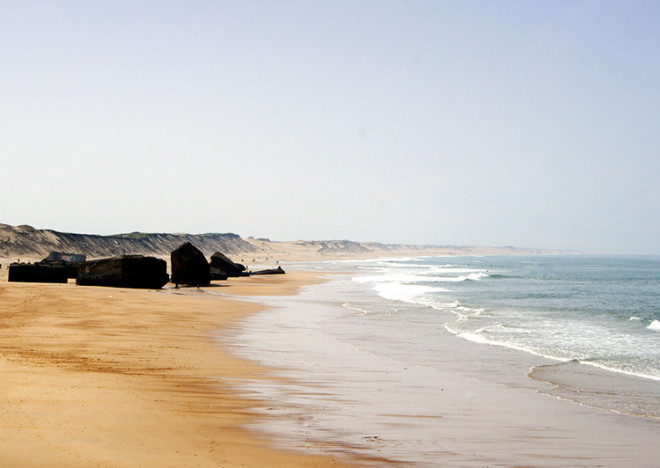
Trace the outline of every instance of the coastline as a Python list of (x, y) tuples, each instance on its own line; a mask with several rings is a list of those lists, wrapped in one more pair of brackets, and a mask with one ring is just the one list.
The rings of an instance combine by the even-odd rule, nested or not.
[[(266, 370), (252, 362), (229, 355), (212, 337), (218, 329), (259, 310), (261, 306), (247, 301), (215, 296), (191, 289), (153, 291), (77, 286), (69, 284), (8, 283), (3, 281), (0, 286), (0, 374), (4, 383), (0, 392), (0, 410), (3, 415), (3, 431), (0, 437), (0, 464), (7, 467), (18, 466), (72, 467), (93, 465), (118, 467), (155, 466), (345, 466), (333, 457), (293, 453), (271, 447), (269, 441), (243, 428), (254, 417), (251, 408), (259, 404), (230, 388), (228, 381), (238, 378), (262, 379)], [(239, 296), (294, 294), (299, 287), (319, 281), (312, 273), (297, 272), (282, 276), (234, 281), (211, 288)]]
[[(608, 467), (629, 466), (651, 467), (656, 465), (655, 450), (658, 420), (591, 407), (553, 394), (553, 385), (527, 375), (535, 366), (556, 363), (552, 360), (511, 349), (466, 340), (444, 331), (442, 325), (453, 316), (437, 313), (434, 363), (405, 359), (405, 347), (389, 355), (379, 344), (384, 328), (369, 328), (368, 316), (376, 310), (345, 273), (322, 283), (305, 288), (299, 295), (285, 298), (262, 298), (267, 309), (243, 320), (238, 335), (222, 336), (222, 343), (234, 347), (235, 352), (278, 369), (271, 382), (243, 380), (236, 385), (269, 405), (249, 426), (286, 447), (315, 447), (319, 453), (334, 453), (349, 445), (359, 455), (378, 454), (386, 459), (421, 466), (591, 466)], [(405, 321), (408, 309), (398, 303), (396, 314), (390, 315)]]
[[(64, 284), (9, 283), (0, 279), (0, 371), (5, 384), (0, 391), (0, 406), (5, 430), (0, 437), (0, 465), (5, 466), (250, 466), (337, 466), (362, 465), (481, 466), (653, 466), (657, 421), (584, 407), (551, 395), (551, 386), (526, 377), (527, 362), (516, 368), (502, 366), (515, 351), (491, 348), (449, 335), (441, 366), (434, 370), (421, 365), (403, 369), (366, 353), (357, 360), (353, 349), (328, 348), (314, 335), (302, 335), (320, 355), (302, 354), (307, 359), (333, 359), (335, 364), (318, 360), (310, 367), (291, 370), (260, 359), (258, 348), (244, 343), (241, 353), (223, 338), (254, 323), (277, 334), (288, 324), (310, 319), (310, 309), (333, 307), (341, 297), (334, 285), (350, 277), (340, 264), (337, 270), (286, 267), (287, 275), (236, 278), (204, 288), (165, 289), (160, 291), (86, 287)], [(420, 441), (418, 452), (434, 461), (409, 459), (397, 441), (417, 440), (399, 431), (411, 427)], [(313, 431), (313, 420), (330, 417), (342, 424), (341, 432)], [(400, 383), (428, 389), (420, 405)], [(489, 369), (480, 358), (485, 351), (500, 356)], [(296, 336), (279, 337), (288, 353)], [(374, 413), (392, 432), (372, 424)], [(316, 374), (315, 368), (326, 371), (336, 365), (336, 374)], [(427, 451), (424, 438), (442, 447)], [(261, 346), (270, 347), (275, 342), (260, 336)], [(343, 386), (345, 394), (334, 394), (333, 384)], [(285, 322), (271, 322), (281, 311)], [(427, 423), (438, 424), (429, 431)]]

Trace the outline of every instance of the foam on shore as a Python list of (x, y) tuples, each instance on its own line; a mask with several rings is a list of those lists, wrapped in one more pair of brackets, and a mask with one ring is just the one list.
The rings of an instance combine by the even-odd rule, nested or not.
[[(581, 406), (553, 396), (551, 383), (527, 378), (528, 370), (536, 364), (546, 365), (555, 362), (507, 348), (491, 347), (459, 339), (444, 331), (442, 324), (453, 316), (448, 312), (434, 311), (435, 322), (426, 324), (438, 340), (433, 359), (425, 360), (415, 353), (408, 353), (407, 343), (422, 337), (404, 336), (406, 321), (416, 317), (405, 303), (393, 303), (390, 311), (379, 306), (380, 298), (344, 274), (330, 282), (308, 287), (297, 297), (261, 298), (267, 309), (240, 322), (228, 333), (220, 333), (220, 341), (233, 347), (234, 352), (277, 369), (272, 380), (236, 380), (235, 386), (268, 404), (250, 427), (278, 440), (282, 446), (339, 454), (347, 445), (362, 456), (380, 456), (408, 464), (462, 466), (623, 466), (653, 466), (658, 425), (657, 421)], [(384, 321), (397, 328), (397, 335), (384, 335), (378, 323)]]

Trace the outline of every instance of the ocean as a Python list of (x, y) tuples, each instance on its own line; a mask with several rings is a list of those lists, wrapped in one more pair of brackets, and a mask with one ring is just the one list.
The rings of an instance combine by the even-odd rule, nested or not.
[[(330, 280), (307, 288), (299, 296), (263, 298), (270, 307), (218, 337), (236, 353), (276, 369), (273, 379), (235, 382), (243, 391), (264, 402), (279, 402), (256, 409), (262, 415), (256, 428), (289, 447), (333, 453), (349, 448), (362, 456), (433, 466), (436, 460), (460, 460), (446, 447), (456, 445), (470, 451), (472, 442), (482, 450), (499, 437), (474, 442), (474, 428), (461, 428), (460, 420), (478, 421), (497, 432), (505, 419), (509, 430), (527, 433), (538, 428), (505, 412), (512, 397), (524, 405), (528, 394), (581, 407), (638, 419), (653, 426), (660, 418), (660, 256), (507, 256), (406, 258), (290, 264), (285, 268), (317, 270)], [(494, 449), (490, 455), (474, 456), (474, 466), (503, 459)], [(497, 421), (479, 415), (492, 410), (493, 399), (503, 413)], [(452, 441), (437, 436), (444, 426), (459, 431)], [(586, 450), (584, 442), (575, 441), (575, 453)], [(520, 460), (534, 463), (531, 455)], [(530, 399), (528, 412), (536, 411)], [(492, 400), (478, 396), (487, 393)]]

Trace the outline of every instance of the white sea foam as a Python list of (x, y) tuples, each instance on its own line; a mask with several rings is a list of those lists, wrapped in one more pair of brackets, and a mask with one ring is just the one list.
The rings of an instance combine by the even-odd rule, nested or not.
[(507, 348), (528, 353), (545, 358), (562, 362), (568, 362), (570, 359), (565, 358), (543, 353), (533, 348), (510, 342), (503, 342), (489, 339), (486, 337), (475, 332), (464, 332), (455, 330), (448, 324), (443, 327), (448, 331), (448, 332), (460, 338), (477, 343)]
[(475, 272), (465, 275), (455, 276), (457, 277), (449, 276), (445, 276), (433, 277), (434, 281), (441, 282), (453, 282), (474, 281), (478, 281), (491, 275), (486, 272), (478, 271), (480, 272)]
[(653, 375), (641, 372), (630, 371), (618, 368), (614, 366), (608, 365), (593, 361), (589, 360), (577, 360), (581, 364), (588, 365), (602, 369), (607, 371), (625, 375), (647, 379), (649, 380), (660, 381), (660, 376)]
[(418, 304), (423, 306), (432, 308), (432, 309), (445, 312), (449, 309), (454, 309), (458, 307), (458, 301), (456, 301), (445, 303), (437, 302), (437, 300), (429, 299), (424, 300), (419, 300)]
[(375, 312), (372, 310), (367, 309), (359, 307), (353, 305), (348, 303), (345, 303), (341, 305), (346, 309), (352, 310), (360, 313), (358, 314), (361, 315), (365, 315), (370, 314)]
[[(574, 360), (582, 364), (599, 368), (608, 371), (651, 380), (660, 381), (660, 376), (641, 370), (630, 370), (622, 367), (623, 363), (615, 364), (605, 362), (600, 359), (591, 359), (575, 351), (568, 355), (562, 348), (568, 349), (565, 345), (553, 350), (540, 348), (531, 342), (523, 344), (520, 340), (522, 334), (533, 333), (533, 330), (515, 329), (515, 334), (517, 338), (513, 341), (489, 338), (486, 334), (505, 330), (510, 332), (510, 328), (499, 324), (485, 326), (471, 331), (462, 330), (459, 324), (464, 323), (472, 318), (459, 313), (459, 319), (452, 324), (447, 324), (443, 327), (452, 334), (460, 338), (477, 343), (513, 349), (549, 359), (564, 362)], [(566, 344), (570, 344), (574, 338), (572, 335), (564, 340)], [(660, 331), (660, 321), (656, 321), (658, 326)], [(563, 342), (559, 338), (556, 344)]]
[(392, 283), (396, 282), (403, 283), (424, 283), (442, 281), (437, 278), (428, 276), (411, 274), (385, 274), (381, 275), (357, 276), (352, 280), (359, 283)]
[[(384, 270), (381, 274), (358, 276), (354, 277), (353, 281), (361, 283), (380, 283), (387, 282), (416, 283), (477, 281), (490, 276), (488, 272), (482, 270), (466, 269), (449, 269), (439, 276), (440, 271), (427, 270), (417, 273), (386, 273)], [(450, 276), (445, 274), (448, 273), (467, 273), (457, 276)]]
[(653, 320), (649, 326), (648, 325), (647, 329), (654, 330), (660, 330), (660, 320)]
[(475, 333), (463, 332), (465, 333), (456, 333), (456, 335), (467, 340), (481, 344), (485, 344), (498, 345), (498, 343), (492, 342), (486, 338), (482, 335)]
[(483, 269), (466, 267), (462, 267), (457, 265), (446, 264), (448, 265), (436, 266), (430, 266), (428, 269), (429, 274), (458, 274), (487, 273), (490, 271)]
[(446, 292), (446, 289), (424, 285), (413, 285), (396, 282), (378, 283), (373, 289), (382, 297), (386, 299), (404, 301), (402, 302), (417, 303), (427, 305), (427, 301), (420, 302), (421, 296), (425, 294), (440, 292)]

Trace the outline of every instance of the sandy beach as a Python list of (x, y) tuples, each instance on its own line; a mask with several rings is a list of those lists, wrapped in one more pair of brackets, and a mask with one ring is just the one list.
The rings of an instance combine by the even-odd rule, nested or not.
[[(262, 378), (263, 369), (227, 354), (211, 339), (214, 331), (258, 309), (259, 305), (205, 294), (195, 289), (153, 291), (43, 284), (8, 283), (4, 277), (0, 283), (0, 372), (3, 383), (0, 392), (0, 413), (2, 417), (0, 436), (0, 467), (46, 466), (53, 467), (97, 466), (119, 467), (158, 466), (342, 466), (333, 458), (293, 454), (270, 448), (268, 442), (240, 428), (251, 418), (250, 408), (258, 404), (229, 390), (226, 381), (235, 378)], [(318, 280), (309, 274), (297, 273), (284, 276), (239, 279), (213, 288), (241, 295), (292, 294), (298, 286)]]
[[(367, 389), (369, 384), (353, 366), (369, 368), (374, 389), (356, 397), (368, 398), (346, 417), (356, 435), (356, 442), (333, 442), (331, 451), (295, 435), (295, 420), (286, 437), (276, 437), (267, 427), (289, 423), (272, 408), (287, 408), (276, 392), (270, 399), (262, 397), (282, 379), (292, 379), (314, 387), (319, 375), (287, 373), (253, 363), (249, 351), (242, 359), (218, 339), (220, 331), (243, 327), (243, 320), (260, 317), (268, 305), (286, 304), (285, 324), (299, 319), (311, 302), (323, 305), (328, 296), (300, 295), (302, 302), (294, 302), (299, 292), (332, 285), (317, 273), (290, 269), (286, 275), (235, 278), (206, 287), (156, 290), (86, 287), (73, 284), (8, 283), (4, 271), (0, 281), (0, 412), (0, 466), (5, 467), (120, 467), (183, 466), (308, 467), (371, 465), (399, 466), (380, 451), (364, 449), (400, 437), (395, 430), (405, 418), (431, 418), (440, 422), (441, 432), (418, 435), (442, 442), (445, 451), (431, 457), (443, 466), (618, 466), (629, 462), (636, 466), (654, 466), (654, 442), (658, 421), (613, 414), (561, 401), (524, 388), (514, 390), (495, 382), (486, 384), (454, 370), (479, 352), (473, 344), (451, 340), (444, 368), (435, 375), (442, 383), (442, 392), (424, 397), (429, 403), (421, 414), (418, 400), (404, 398), (383, 391), (397, 372), (412, 386), (429, 381), (429, 373), (423, 368), (404, 370), (392, 368), (390, 362), (355, 361), (354, 349), (325, 348), (318, 343), (311, 348), (337, 361), (337, 374), (329, 375), (329, 382)], [(368, 426), (367, 404), (376, 406), (376, 412), (391, 419), (392, 435)], [(311, 402), (318, 389), (296, 395)], [(277, 326), (264, 319), (265, 332)]]

